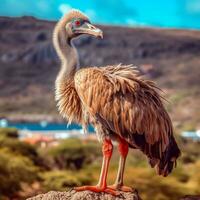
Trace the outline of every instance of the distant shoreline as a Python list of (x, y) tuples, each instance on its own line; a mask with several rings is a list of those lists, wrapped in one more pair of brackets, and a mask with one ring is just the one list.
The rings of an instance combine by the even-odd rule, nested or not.
[(45, 121), (49, 123), (65, 123), (67, 124), (66, 120), (64, 120), (61, 116), (57, 115), (37, 114), (17, 114), (15, 115), (10, 115), (3, 117), (4, 116), (0, 116), (0, 119), (5, 119), (9, 121), (9, 122), (18, 123), (22, 122), (33, 123), (38, 123), (42, 121)]

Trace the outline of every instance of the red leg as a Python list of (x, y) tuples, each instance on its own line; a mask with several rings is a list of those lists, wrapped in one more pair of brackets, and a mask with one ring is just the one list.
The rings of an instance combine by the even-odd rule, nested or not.
[(126, 159), (128, 153), (129, 147), (128, 143), (123, 139), (121, 138), (119, 138), (118, 150), (120, 155), (120, 158), (118, 172), (117, 177), (115, 182), (114, 185), (108, 187), (110, 188), (110, 189), (123, 191), (126, 192), (131, 192), (134, 190), (130, 187), (124, 186), (123, 183), (124, 171)]
[(110, 139), (105, 139), (103, 142), (102, 148), (103, 156), (103, 160), (101, 172), (98, 184), (95, 186), (88, 186), (76, 187), (75, 189), (76, 191), (80, 191), (89, 190), (95, 192), (104, 192), (109, 193), (113, 195), (118, 195), (118, 192), (117, 192), (110, 188), (107, 188), (107, 183), (106, 183), (108, 171), (109, 163), (112, 155), (113, 147), (112, 143)]
[(119, 139), (119, 143), (118, 148), (119, 152), (122, 157), (126, 158), (129, 150), (129, 145), (128, 144), (124, 139), (120, 138)]

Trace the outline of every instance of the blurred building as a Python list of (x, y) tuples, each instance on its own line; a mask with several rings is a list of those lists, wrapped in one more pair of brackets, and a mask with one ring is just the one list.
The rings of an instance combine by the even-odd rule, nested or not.
[(43, 148), (47, 147), (48, 146), (56, 146), (58, 144), (57, 140), (52, 137), (48, 136), (45, 136), (40, 134), (36, 134), (31, 137), (26, 137), (21, 140), (25, 142), (26, 142), (26, 143), (34, 145), (38, 145)]
[(200, 130), (196, 130), (198, 131), (186, 131), (182, 132), (181, 136), (186, 139), (196, 141), (200, 141)]

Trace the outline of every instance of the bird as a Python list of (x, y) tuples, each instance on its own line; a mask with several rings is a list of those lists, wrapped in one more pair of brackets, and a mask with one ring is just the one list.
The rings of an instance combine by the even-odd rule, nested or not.
[[(89, 124), (93, 125), (95, 131), (102, 146), (103, 161), (100, 176), (97, 185), (92, 186), (88, 185), (74, 188), (77, 191), (89, 190), (95, 192), (104, 192), (114, 195), (118, 195), (120, 191), (129, 192), (133, 191), (133, 188), (124, 185), (124, 174), (126, 159), (130, 148), (139, 150), (146, 155), (148, 161), (152, 168), (156, 169), (157, 174), (165, 177), (172, 172), (172, 170), (176, 165), (176, 161), (181, 153), (174, 136), (172, 122), (164, 106), (164, 98), (161, 94), (161, 89), (152, 81), (146, 79), (139, 74), (137, 67), (130, 65), (117, 64), (98, 67), (94, 66), (80, 67), (78, 54), (73, 41), (83, 35), (92, 36), (103, 40), (103, 31), (92, 24), (87, 16), (79, 10), (72, 9), (61, 18), (55, 26), (53, 33), (53, 44), (61, 63), (61, 67), (55, 82), (55, 98), (59, 112), (65, 118), (68, 123), (77, 123), (82, 125), (86, 129)], [(107, 185), (107, 178), (109, 165), (113, 150), (113, 143), (117, 142), (119, 157), (119, 165), (116, 179), (113, 185)]]

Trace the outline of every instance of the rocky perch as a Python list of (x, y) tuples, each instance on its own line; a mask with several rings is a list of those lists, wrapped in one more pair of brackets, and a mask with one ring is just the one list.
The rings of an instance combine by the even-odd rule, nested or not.
[(95, 193), (90, 191), (76, 192), (75, 190), (71, 190), (67, 192), (61, 192), (51, 191), (45, 194), (41, 194), (34, 197), (29, 198), (26, 200), (142, 200), (139, 196), (137, 191), (130, 193), (120, 192), (122, 193), (118, 196), (113, 196), (109, 194), (101, 193)]
[(200, 200), (200, 195), (196, 196), (192, 196), (188, 195), (183, 198), (180, 200)]
[[(75, 190), (72, 190), (64, 192), (51, 191), (45, 194), (41, 194), (34, 197), (29, 198), (26, 200), (142, 200), (139, 196), (137, 191), (130, 193), (120, 192), (122, 193), (118, 196), (113, 196), (109, 194), (101, 193), (95, 193), (90, 191), (76, 192)], [(188, 195), (180, 199), (181, 200), (200, 200), (200, 196), (192, 196)]]

